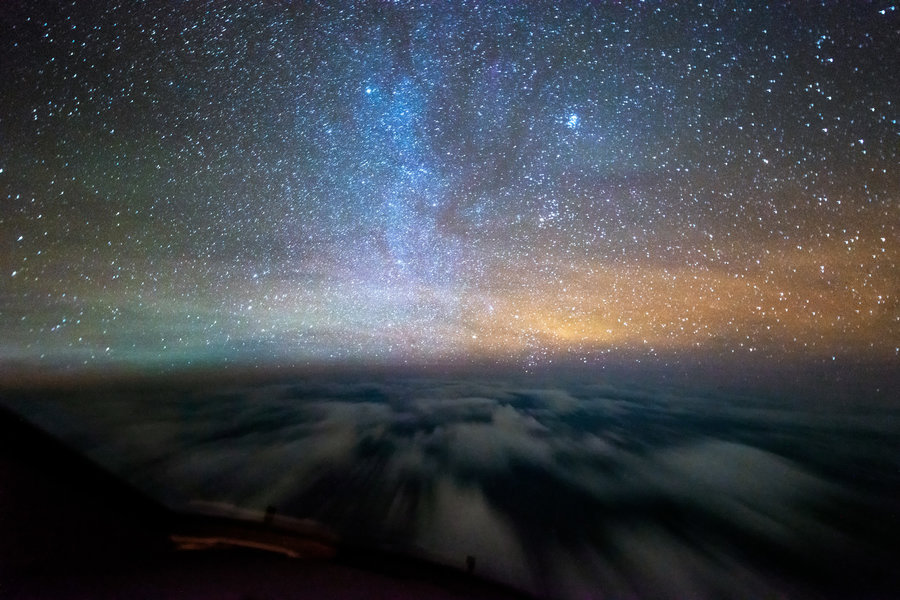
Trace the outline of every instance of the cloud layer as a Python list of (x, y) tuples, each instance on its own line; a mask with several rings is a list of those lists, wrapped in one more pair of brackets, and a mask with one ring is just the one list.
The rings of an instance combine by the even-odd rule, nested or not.
[(480, 379), (365, 379), (358, 377), (339, 381), (309, 379), (292, 383), (204, 390), (191, 388), (137, 394), (110, 393), (21, 404), (16, 408), (153, 495), (178, 508), (190, 509), (197, 502), (222, 502), (261, 511), (271, 504), (284, 514), (317, 520), (336, 531), (347, 543), (389, 545), (462, 567), (467, 555), (476, 556), (478, 572), (539, 594), (564, 598), (817, 596), (822, 593), (876, 597), (889, 584), (890, 541), (898, 532), (896, 491), (900, 490), (897, 411), (883, 407), (865, 412), (820, 414), (816, 411), (752, 398), (726, 397), (673, 389), (559, 381), (550, 385), (528, 381)]

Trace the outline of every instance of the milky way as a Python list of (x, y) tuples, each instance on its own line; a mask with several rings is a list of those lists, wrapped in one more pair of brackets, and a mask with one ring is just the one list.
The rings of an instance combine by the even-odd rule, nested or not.
[(890, 2), (501, 3), (71, 2), (62, 5), (12, 0), (0, 12), (0, 195), (0, 318), (3, 362), (58, 365), (185, 364), (197, 361), (455, 360), (461, 357), (535, 362), (616, 356), (736, 356), (896, 360), (900, 335), (898, 108), (900, 100), (900, 11)]

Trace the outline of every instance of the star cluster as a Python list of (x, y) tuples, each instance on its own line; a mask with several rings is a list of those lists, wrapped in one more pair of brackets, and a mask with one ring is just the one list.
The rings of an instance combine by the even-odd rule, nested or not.
[(900, 51), (900, 12), (892, 2), (527, 2), (226, 2), (192, 3), (72, 2), (57, 6), (13, 0), (0, 12), (0, 129), (4, 150), (0, 158), (0, 260), (3, 360), (77, 365), (123, 362), (180, 364), (203, 360), (441, 360), (461, 357), (534, 361), (679, 354), (896, 360), (900, 338), (898, 255)]

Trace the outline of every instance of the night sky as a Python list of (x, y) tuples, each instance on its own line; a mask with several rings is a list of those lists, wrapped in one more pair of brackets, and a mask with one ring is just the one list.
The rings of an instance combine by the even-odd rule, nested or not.
[(367, 362), (493, 360), (532, 365), (556, 361), (733, 356), (736, 360), (897, 361), (900, 344), (900, 125), (900, 10), (891, 2), (506, 2), (35, 2), (8, 0), (0, 8), (0, 352), (4, 364), (61, 366), (178, 365), (226, 361)]

